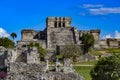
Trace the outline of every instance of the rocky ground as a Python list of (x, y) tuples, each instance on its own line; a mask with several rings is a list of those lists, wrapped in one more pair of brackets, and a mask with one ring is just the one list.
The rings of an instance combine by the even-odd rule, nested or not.
[(12, 70), (8, 71), (8, 75), (6, 79), (7, 80), (84, 80), (84, 78), (80, 75), (79, 75), (76, 73), (75, 72), (71, 72), (65, 73), (61, 71), (62, 72), (58, 71), (60, 72), (54, 71), (49, 71), (51, 70), (44, 71), (45, 66), (38, 64), (32, 64), (18, 63), (12, 63), (10, 67), (11, 67), (10, 69)]

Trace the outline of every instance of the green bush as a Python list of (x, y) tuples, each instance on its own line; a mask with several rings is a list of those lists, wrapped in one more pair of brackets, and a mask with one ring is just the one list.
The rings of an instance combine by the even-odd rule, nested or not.
[(83, 53), (80, 46), (76, 45), (72, 43), (70, 43), (65, 45), (61, 48), (60, 53), (64, 58), (72, 58), (76, 56), (79, 56)]
[(113, 54), (113, 56), (106, 57), (99, 60), (95, 66), (91, 71), (91, 74), (92, 80), (120, 80), (120, 53), (118, 54)]
[(5, 37), (6, 38), (0, 38), (0, 46), (2, 46), (6, 48), (14, 48), (14, 42), (11, 40)]

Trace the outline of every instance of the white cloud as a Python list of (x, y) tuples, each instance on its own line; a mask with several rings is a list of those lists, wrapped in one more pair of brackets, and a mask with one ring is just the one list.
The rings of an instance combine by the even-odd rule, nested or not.
[(94, 8), (103, 7), (103, 5), (101, 4), (83, 4), (83, 8)]
[(120, 14), (120, 6), (118, 7), (104, 7), (104, 5), (100, 4), (84, 4), (83, 3), (82, 8), (84, 8), (86, 12), (87, 9), (87, 12), (85, 13), (89, 13), (93, 15), (100, 15), (113, 14)]
[(119, 33), (116, 29), (115, 34), (115, 38), (120, 39), (120, 31)]
[(10, 35), (2, 28), (0, 28), (0, 38), (3, 37), (8, 37)]
[(101, 8), (93, 9), (95, 8), (89, 9), (88, 9), (91, 14), (95, 15), (99, 15), (112, 14), (120, 14), (120, 7), (116, 7), (112, 8)]
[(103, 37), (105, 39), (109, 38), (111, 38), (113, 37), (109, 34)]
[(120, 39), (120, 31), (119, 33), (117, 29), (114, 33), (114, 36), (113, 37), (109, 34), (103, 37), (103, 39), (111, 38)]

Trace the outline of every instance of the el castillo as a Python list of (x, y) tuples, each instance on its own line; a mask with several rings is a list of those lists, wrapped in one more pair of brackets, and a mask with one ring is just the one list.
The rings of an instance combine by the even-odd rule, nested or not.
[[(113, 38), (101, 39), (100, 38), (101, 31), (100, 29), (80, 30), (77, 29), (77, 26), (71, 25), (72, 21), (72, 17), (59, 17), (55, 16), (57, 17), (47, 17), (45, 22), (46, 26), (44, 30), (24, 29), (21, 30), (21, 40), (17, 41), (17, 45), (14, 45), (14, 40), (11, 40), (7, 38), (0, 38), (0, 80), (111, 80), (120, 80), (120, 39)], [(10, 36), (14, 39), (17, 35), (15, 33)]]

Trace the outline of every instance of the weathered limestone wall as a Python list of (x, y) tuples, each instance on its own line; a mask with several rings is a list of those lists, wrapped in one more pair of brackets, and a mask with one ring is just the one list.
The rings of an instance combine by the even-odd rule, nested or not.
[(33, 39), (33, 38), (35, 34), (34, 35), (34, 30), (22, 30), (21, 35), (22, 33), (22, 41), (28, 41), (32, 39)]
[(85, 30), (79, 30), (78, 33), (79, 31), (79, 36), (80, 38), (83, 34), (84, 33), (91, 33), (93, 36), (95, 40), (94, 48), (100, 48), (100, 30), (87, 30), (89, 31)]
[(99, 43), (100, 45), (100, 30), (90, 30), (90, 34), (91, 32), (94, 37), (95, 41), (94, 48), (95, 48), (99, 49), (100, 47)]
[(94, 37), (95, 41), (96, 44), (99, 44), (100, 40), (100, 30), (90, 30), (90, 34), (91, 32)]
[(39, 43), (39, 45), (46, 49), (47, 47), (47, 45), (46, 40), (39, 40), (33, 41), (35, 40), (31, 41), (33, 40), (29, 41), (20, 41), (16, 42), (18, 43), (18, 47), (17, 45), (18, 48), (25, 47), (31, 43), (31, 42), (35, 43)]
[(44, 48), (49, 50), (52, 49), (50, 50), (54, 50), (56, 49), (56, 45), (64, 45), (66, 43), (71, 41), (72, 42), (79, 45), (80, 43), (81, 45), (81, 40), (79, 39), (82, 35), (84, 33), (92, 33), (92, 34), (94, 37), (95, 41), (94, 48), (98, 49), (102, 47), (104, 48), (111, 47), (120, 47), (120, 40), (116, 39), (118, 40), (109, 40), (109, 42), (106, 38), (106, 41), (100, 41), (100, 31), (99, 29), (95, 30), (78, 30), (74, 27), (71, 27), (71, 21), (72, 21), (70, 17), (48, 17), (46, 20), (46, 28), (42, 31), (37, 31), (29, 29), (28, 30), (26, 29), (27, 30), (22, 30), (22, 41), (20, 41), (18, 42), (18, 46), (22, 45), (23, 44), (29, 44), (31, 42), (36, 42), (40, 43), (40, 45)]
[(28, 49), (28, 52), (26, 52), (27, 56), (27, 63), (34, 63), (39, 64), (40, 62), (40, 56), (38, 52), (37, 53), (37, 48), (33, 47), (35, 48)]
[(101, 40), (99, 44), (100, 44), (100, 48), (108, 48), (108, 45), (106, 40)]
[(6, 59), (7, 53), (7, 49), (1, 46), (0, 47), (0, 67), (5, 65), (5, 61), (4, 60)]
[(71, 27), (71, 18), (69, 17), (48, 17), (46, 20), (46, 26), (49, 27), (55, 27), (53, 28), (58, 27)]
[(13, 50), (8, 50), (6, 57), (7, 56), (6, 60), (8, 61), (5, 63), (10, 62), (8, 63), (14, 62), (18, 62), (31, 63), (35, 63), (39, 64), (40, 62), (40, 58), (39, 53), (38, 53), (36, 48), (30, 48), (32, 49), (24, 48), (19, 48), (21, 49)]
[(118, 48), (119, 46), (119, 41), (116, 39), (107, 39), (108, 46), (111, 48)]
[(65, 45), (67, 43), (71, 43), (69, 42), (75, 43), (75, 36), (73, 30), (73, 28), (69, 27), (71, 28), (47, 28), (47, 47), (53, 49), (51, 48), (56, 49), (56, 45)]
[[(46, 66), (39, 64), (32, 64), (18, 63), (12, 63), (11, 62), (10, 67), (8, 70), (8, 77), (7, 75), (6, 80), (84, 80), (84, 78), (80, 75), (76, 73), (72, 72), (65, 73), (63, 72), (49, 71), (46, 72), (46, 70), (45, 72), (43, 68)], [(65, 69), (68, 69), (66, 66)]]

